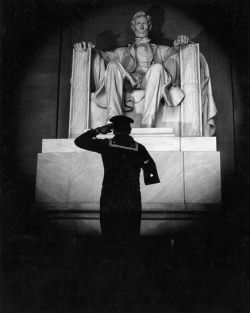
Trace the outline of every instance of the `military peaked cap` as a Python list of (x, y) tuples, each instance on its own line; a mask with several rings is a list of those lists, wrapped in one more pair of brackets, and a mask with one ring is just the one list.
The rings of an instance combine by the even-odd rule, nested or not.
[(135, 121), (131, 118), (126, 116), (120, 115), (119, 116), (115, 116), (111, 118), (110, 117), (110, 122), (111, 122), (115, 125), (113, 126), (120, 125), (118, 126), (122, 125), (131, 126), (129, 125)]

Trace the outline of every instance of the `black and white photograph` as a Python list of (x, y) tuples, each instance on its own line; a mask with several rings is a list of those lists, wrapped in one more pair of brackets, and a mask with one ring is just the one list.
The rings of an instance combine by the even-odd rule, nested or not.
[(1, 52), (1, 200), (0, 313), (250, 313), (250, 307), (250, 69), (250, 2), (245, 0), (6, 0), (0, 0)]

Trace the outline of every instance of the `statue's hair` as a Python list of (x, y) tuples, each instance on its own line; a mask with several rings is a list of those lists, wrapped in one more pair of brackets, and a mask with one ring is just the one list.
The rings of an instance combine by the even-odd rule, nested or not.
[(140, 12), (135, 13), (133, 17), (132, 16), (131, 25), (132, 30), (134, 30), (136, 19), (140, 17), (145, 17), (147, 19), (148, 23), (148, 30), (150, 31), (152, 27), (152, 25), (151, 16), (146, 14), (146, 13), (142, 11), (138, 11)]

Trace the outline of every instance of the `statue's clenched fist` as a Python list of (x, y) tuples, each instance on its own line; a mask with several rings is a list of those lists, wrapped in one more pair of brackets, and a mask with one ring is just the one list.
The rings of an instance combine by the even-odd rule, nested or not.
[(175, 40), (173, 43), (175, 47), (178, 47), (182, 45), (186, 45), (190, 42), (189, 38), (185, 35), (179, 35)]
[(82, 42), (74, 44), (74, 49), (79, 52), (83, 52), (85, 51), (89, 48), (91, 49), (95, 47), (92, 42)]

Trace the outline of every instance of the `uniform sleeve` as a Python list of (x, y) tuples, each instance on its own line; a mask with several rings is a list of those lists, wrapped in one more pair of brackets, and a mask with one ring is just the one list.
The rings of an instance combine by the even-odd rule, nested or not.
[(105, 144), (105, 139), (97, 139), (96, 136), (96, 132), (93, 130), (88, 130), (88, 131), (84, 133), (75, 139), (74, 142), (78, 147), (83, 149), (99, 153), (102, 153), (106, 145)]
[(158, 174), (156, 165), (154, 161), (144, 146), (142, 146), (142, 153), (143, 161), (142, 170), (143, 168), (144, 181), (145, 185), (160, 183), (160, 180)]

